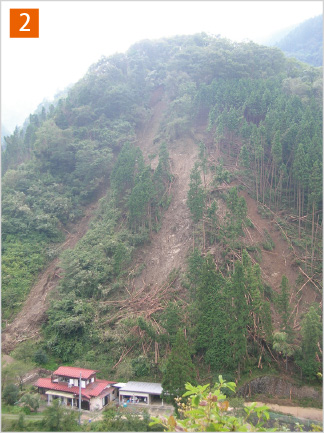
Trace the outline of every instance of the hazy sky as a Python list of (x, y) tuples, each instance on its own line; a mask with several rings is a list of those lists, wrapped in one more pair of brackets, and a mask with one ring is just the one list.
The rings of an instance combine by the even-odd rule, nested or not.
[[(11, 1), (2, 0), (1, 5), (1, 111), (2, 123), (11, 131), (17, 124), (21, 126), (25, 119), (45, 98), (53, 98), (54, 94), (82, 78), (91, 64), (95, 62), (103, 55), (108, 56), (116, 52), (125, 52), (133, 43), (146, 38), (153, 39), (181, 34), (190, 34), (201, 32), (216, 34), (238, 41), (246, 39), (259, 42), (274, 32), (298, 23), (322, 13), (323, 7), (322, 1), (222, 1), (215, 0), (205, 1), (158, 1), (152, 0), (138, 1)], [(38, 39), (27, 38), (9, 39), (9, 12), (10, 8), (39, 8), (40, 34)]]

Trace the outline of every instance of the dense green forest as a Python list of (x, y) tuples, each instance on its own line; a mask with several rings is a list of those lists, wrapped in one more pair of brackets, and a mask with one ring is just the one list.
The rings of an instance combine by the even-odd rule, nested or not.
[(314, 66), (323, 66), (323, 15), (318, 16), (305, 21), (292, 30), (284, 37), (274, 44), (279, 48), (287, 55)]
[[(6, 138), (6, 147), (2, 151), (2, 319), (5, 328), (21, 309), (39, 273), (56, 257), (60, 257), (61, 272), (38, 340), (25, 340), (12, 355), (34, 361), (34, 353), (41, 350), (51, 362), (77, 365), (100, 370), (105, 378), (165, 380), (165, 389), (174, 387), (176, 372), (172, 373), (169, 360), (178, 341), (177, 329), (184, 330), (188, 347), (183, 352), (182, 366), (188, 361), (188, 372), (194, 368), (196, 381), (215, 380), (219, 373), (238, 380), (253, 370), (276, 371), (287, 368), (297, 376), (315, 382), (321, 369), (321, 305), (304, 305), (303, 312), (290, 302), (310, 285), (321, 298), (322, 263), (322, 70), (285, 57), (281, 50), (248, 43), (237, 43), (204, 34), (151, 41), (145, 40), (134, 45), (124, 54), (116, 54), (91, 66), (86, 76), (70, 89), (66, 98), (30, 117), (28, 126)], [(164, 214), (172, 202), (172, 187), (176, 176), (170, 163), (169, 152), (174, 143), (194, 134), (198, 127), (210, 140), (196, 140), (198, 159), (191, 172), (187, 200), (191, 217), (193, 246), (188, 254), (186, 272), (174, 269), (158, 292), (146, 287), (136, 295), (129, 285), (133, 261), (139, 248), (150, 243), (154, 234), (160, 230)], [(264, 218), (272, 219), (295, 257), (296, 284), (291, 288), (286, 275), (280, 275), (281, 283), (277, 292), (263, 277), (261, 250), (272, 251), (274, 244), (270, 234), (264, 232), (262, 245), (249, 243), (249, 232), (256, 229), (248, 215), (248, 205), (241, 191), (248, 191)], [(137, 145), (137, 137), (152, 116), (154, 94), (167, 101), (158, 132), (152, 143), (152, 153), (147, 157)], [(73, 249), (61, 249), (67, 234), (81, 218), (90, 205), (100, 200), (87, 232)], [(149, 299), (157, 303), (150, 309), (143, 308)], [(154, 167), (147, 161), (156, 159)]]

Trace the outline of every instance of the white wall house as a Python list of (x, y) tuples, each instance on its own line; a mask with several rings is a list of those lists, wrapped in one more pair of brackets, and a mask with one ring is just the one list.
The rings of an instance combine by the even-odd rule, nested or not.
[(81, 390), (81, 408), (87, 410), (100, 410), (112, 400), (116, 399), (117, 390), (111, 386), (116, 382), (97, 379), (96, 376), (97, 371), (75, 367), (67, 367), (63, 366), (58, 369), (48, 378), (39, 378), (35, 385), (38, 387), (39, 393), (47, 397), (48, 405), (55, 399), (59, 399), (61, 404), (77, 408), (79, 407), (79, 395)]

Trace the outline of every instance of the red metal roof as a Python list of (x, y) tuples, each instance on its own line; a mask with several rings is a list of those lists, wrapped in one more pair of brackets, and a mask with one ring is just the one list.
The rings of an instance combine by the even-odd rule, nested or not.
[(116, 383), (104, 380), (97, 380), (97, 381), (92, 383), (87, 386), (86, 390), (87, 394), (91, 396), (92, 397), (99, 396), (104, 389), (109, 385)]
[(60, 375), (65, 377), (78, 378), (80, 377), (80, 372), (81, 374), (81, 378), (83, 379), (87, 379), (91, 376), (97, 372), (97, 370), (93, 370), (76, 367), (62, 366), (61, 366), (52, 374), (56, 375)]
[[(59, 391), (62, 391), (74, 394), (77, 396), (79, 395), (79, 387), (77, 386), (68, 387), (69, 384), (52, 382), (50, 378), (39, 378), (35, 384), (35, 386), (42, 388)], [(89, 399), (93, 397), (99, 396), (106, 387), (115, 383), (110, 381), (102, 380), (98, 380), (89, 384), (88, 384), (86, 388), (81, 388), (81, 394), (83, 398)]]

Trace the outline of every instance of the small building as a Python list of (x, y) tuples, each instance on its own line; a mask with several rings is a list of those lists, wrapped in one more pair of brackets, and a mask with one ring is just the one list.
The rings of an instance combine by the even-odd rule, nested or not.
[(117, 391), (112, 385), (116, 383), (111, 381), (96, 379), (96, 372), (98, 371), (75, 367), (60, 366), (49, 378), (39, 378), (35, 384), (38, 389), (40, 394), (47, 396), (48, 404), (54, 399), (60, 399), (61, 404), (78, 408), (79, 402), (80, 384), (81, 386), (81, 408), (87, 410), (100, 410), (111, 401), (115, 399), (117, 395)]
[(139, 403), (151, 405), (152, 404), (158, 404), (163, 405), (163, 400), (161, 397), (162, 391), (163, 391), (161, 383), (141, 382), (130, 381), (125, 384), (114, 384), (113, 386), (119, 389), (119, 404), (128, 403), (134, 404)]

